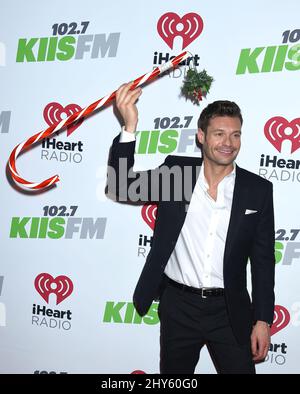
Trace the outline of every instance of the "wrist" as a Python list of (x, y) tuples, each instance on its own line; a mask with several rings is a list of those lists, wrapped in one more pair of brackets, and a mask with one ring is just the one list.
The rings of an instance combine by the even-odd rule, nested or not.
[(137, 124), (125, 124), (124, 129), (124, 130), (131, 133), (135, 133), (137, 126)]
[(265, 321), (261, 321), (259, 320), (255, 322), (254, 325), (259, 326), (265, 326), (270, 328), (271, 326), (271, 324)]

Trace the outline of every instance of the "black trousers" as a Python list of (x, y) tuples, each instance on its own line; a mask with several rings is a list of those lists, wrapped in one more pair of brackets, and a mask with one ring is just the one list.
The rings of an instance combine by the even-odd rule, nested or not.
[(229, 321), (224, 296), (203, 298), (200, 295), (184, 291), (169, 284), (168, 283), (161, 297), (158, 312), (160, 320), (160, 374), (193, 374), (199, 359), (201, 348), (206, 345), (216, 368), (217, 372), (221, 374), (255, 374), (255, 367), (252, 358), (250, 337), (248, 343), (242, 345), (238, 344), (233, 334)]

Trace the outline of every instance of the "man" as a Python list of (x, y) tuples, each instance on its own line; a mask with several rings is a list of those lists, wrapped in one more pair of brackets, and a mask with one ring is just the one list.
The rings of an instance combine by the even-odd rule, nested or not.
[[(273, 320), (274, 306), (274, 223), (272, 183), (237, 166), (235, 160), (240, 150), (242, 117), (239, 107), (231, 101), (216, 101), (203, 110), (198, 121), (198, 140), (202, 146), (202, 158), (168, 156), (162, 166), (154, 170), (134, 172), (132, 168), (134, 164), (135, 135), (138, 119), (136, 103), (141, 94), (141, 88), (130, 91), (131, 83), (120, 86), (115, 101), (126, 125), (122, 132), (113, 142), (109, 161), (108, 190), (117, 200), (154, 202), (158, 204), (157, 217), (152, 246), (133, 296), (135, 306), (140, 315), (145, 315), (154, 299), (160, 300), (158, 311), (161, 325), (160, 340), (161, 347), (160, 362), (161, 373), (194, 373), (201, 349), (206, 343), (218, 373), (255, 374), (254, 362), (262, 360), (266, 357), (270, 342), (270, 326)], [(138, 189), (147, 188), (140, 198), (133, 199), (128, 193), (136, 181), (141, 181)], [(246, 289), (246, 269), (249, 258), (251, 264), (252, 302)], [(161, 175), (162, 168), (176, 168), (182, 170), (175, 172), (171, 182), (166, 182)], [(179, 189), (186, 189), (189, 180), (192, 185), (191, 192), (184, 190), (181, 199), (176, 198), (173, 187), (180, 184)], [(163, 190), (166, 183), (170, 189), (167, 197)], [(124, 172), (124, 162), (130, 170)]]

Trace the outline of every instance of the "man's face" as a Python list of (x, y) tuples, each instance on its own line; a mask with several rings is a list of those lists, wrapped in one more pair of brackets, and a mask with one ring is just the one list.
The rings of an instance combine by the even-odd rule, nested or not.
[(198, 140), (203, 146), (203, 156), (210, 161), (218, 165), (224, 166), (231, 165), (237, 156), (239, 152), (241, 144), (241, 123), (239, 117), (217, 116), (211, 119), (210, 119), (206, 134), (200, 129), (199, 129), (197, 134)]

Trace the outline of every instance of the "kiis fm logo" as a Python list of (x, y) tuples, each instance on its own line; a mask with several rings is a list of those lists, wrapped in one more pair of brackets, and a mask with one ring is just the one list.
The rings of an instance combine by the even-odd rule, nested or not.
[[(264, 134), (267, 139), (279, 153), (282, 153), (284, 147), (287, 140), (290, 144), (290, 149), (288, 153), (294, 154), (300, 147), (300, 117), (290, 121), (281, 116), (275, 116), (267, 121), (264, 127)], [(300, 172), (296, 170), (300, 170), (300, 160), (286, 159), (268, 155), (262, 154), (260, 161), (259, 175), (271, 180), (298, 182), (300, 182)]]
[[(49, 298), (52, 293), (56, 296), (56, 305), (58, 305), (72, 294), (74, 286), (72, 280), (66, 276), (62, 275), (53, 278), (49, 273), (41, 273), (35, 278), (34, 285), (36, 290), (43, 299), (49, 304)], [(72, 312), (69, 310), (64, 311), (45, 307), (37, 304), (33, 304), (32, 315), (32, 325), (36, 325), (42, 327), (70, 330), (71, 326)]]
[(196, 142), (197, 129), (191, 128), (191, 125), (193, 120), (193, 116), (187, 115), (183, 115), (179, 116), (175, 116), (169, 117), (170, 116), (158, 117), (153, 120), (154, 125), (148, 130), (137, 131), (136, 136), (137, 138), (135, 152), (137, 154), (155, 154), (157, 153), (162, 154), (187, 153), (200, 153), (201, 152)]
[(290, 46), (289, 43), (293, 44), (300, 41), (300, 28), (292, 31), (288, 30), (282, 33), (284, 45), (274, 46), (263, 46), (252, 49), (248, 48), (242, 49), (240, 55), (236, 71), (236, 74), (240, 75), (248, 73), (253, 74), (259, 73), (278, 72), (285, 70), (290, 71), (295, 71), (300, 70), (300, 43)]
[[(273, 323), (270, 331), (270, 335), (273, 336), (284, 329), (289, 325), (291, 318), (289, 311), (284, 307), (280, 305), (275, 305), (274, 316)], [(283, 365), (286, 363), (287, 351), (287, 347), (286, 343), (273, 343), (273, 341), (270, 345), (269, 352), (265, 360), (267, 362), (272, 364)]]
[(78, 60), (82, 60), (87, 53), (92, 59), (108, 57), (116, 57), (120, 36), (119, 32), (104, 34), (85, 34), (90, 22), (85, 21), (78, 24), (76, 22), (68, 23), (55, 23), (52, 27), (52, 36), (48, 37), (34, 38), (20, 38), (18, 44), (16, 62), (26, 62), (63, 61), (68, 61), (72, 59)]
[(73, 205), (69, 207), (63, 205), (59, 206), (43, 206), (43, 217), (13, 217), (11, 223), (10, 234), (10, 238), (41, 239), (49, 238), (52, 239), (61, 239), (59, 238), (73, 239), (77, 234), (80, 239), (103, 239), (105, 234), (107, 218), (103, 217), (94, 218), (90, 217), (75, 217), (78, 207), (79, 206)]
[[(82, 154), (83, 150), (83, 141), (71, 142), (56, 141), (56, 138), (47, 138), (42, 141), (41, 160), (53, 160), (61, 162), (81, 163), (83, 158)], [(57, 102), (51, 102), (44, 107), (43, 115), (44, 119), (49, 126), (56, 124), (69, 116), (82, 110), (82, 109), (79, 105), (72, 103), (64, 107)], [(78, 121), (67, 127), (67, 137), (69, 137), (82, 123), (84, 119)]]

